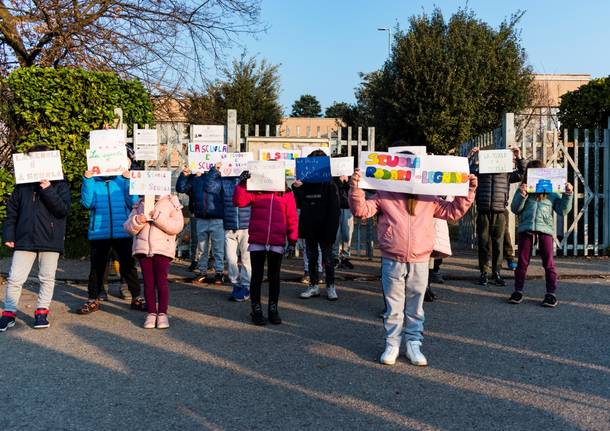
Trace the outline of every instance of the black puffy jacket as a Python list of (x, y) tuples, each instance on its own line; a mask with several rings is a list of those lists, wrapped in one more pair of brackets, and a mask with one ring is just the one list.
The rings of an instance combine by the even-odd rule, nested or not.
[(38, 183), (22, 184), (16, 186), (7, 204), (7, 216), (3, 226), (3, 242), (15, 242), (15, 250), (30, 251), (49, 251), (63, 253), (66, 227), (66, 219), (70, 210), (71, 200), (68, 184), (64, 181), (53, 181), (48, 188), (42, 190)]
[(510, 184), (521, 181), (525, 172), (526, 163), (524, 159), (518, 159), (516, 162), (516, 170), (510, 173), (478, 174), (478, 165), (471, 164), (471, 172), (478, 176), (478, 185), (476, 193), (476, 207), (478, 212), (504, 212), (508, 204)]
[(340, 212), (338, 188), (334, 182), (327, 182), (325, 183), (305, 183), (300, 187), (293, 189), (298, 209), (300, 207), (299, 225), (298, 229), (299, 233), (299, 238), (314, 239), (328, 243), (334, 243), (339, 225)]

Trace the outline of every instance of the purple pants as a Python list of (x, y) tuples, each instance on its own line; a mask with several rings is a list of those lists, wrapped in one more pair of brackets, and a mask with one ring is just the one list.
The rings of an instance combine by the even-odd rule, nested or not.
[(544, 269), (545, 269), (546, 289), (547, 293), (554, 293), (557, 286), (557, 274), (554, 262), (553, 253), (553, 238), (551, 235), (535, 232), (521, 232), (518, 237), (518, 265), (515, 274), (515, 291), (523, 291), (527, 271), (530, 261), (534, 244), (534, 240), (537, 236), (538, 242), (538, 246)]
[(168, 309), (169, 297), (168, 277), (170, 264), (172, 259), (168, 257), (160, 255), (155, 255), (151, 257), (147, 256), (139, 256), (139, 261), (142, 272), (144, 283), (144, 294), (148, 313), (158, 314), (166, 314)]

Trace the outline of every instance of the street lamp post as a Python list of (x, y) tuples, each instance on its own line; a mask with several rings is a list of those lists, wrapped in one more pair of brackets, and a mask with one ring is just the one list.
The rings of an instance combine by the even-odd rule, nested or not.
[(388, 56), (390, 56), (391, 50), (391, 28), (379, 28), (376, 30), (380, 31), (384, 31), (387, 32), (388, 38)]

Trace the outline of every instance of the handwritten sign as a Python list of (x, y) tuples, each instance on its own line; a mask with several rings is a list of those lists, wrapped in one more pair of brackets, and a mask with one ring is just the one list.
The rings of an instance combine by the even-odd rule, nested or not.
[(505, 150), (482, 150), (478, 152), (479, 168), (479, 174), (500, 173), (505, 173), (514, 171), (513, 164), (513, 153), (511, 149)]
[(219, 125), (193, 125), (191, 131), (192, 129), (192, 133), (191, 142), (200, 142), (223, 144), (225, 143), (225, 126)]
[(39, 182), (42, 180), (55, 181), (64, 179), (63, 174), (61, 158), (59, 151), (45, 151), (41, 152), (32, 152), (28, 154), (17, 153), (12, 155), (15, 175), (15, 180), (16, 184), (21, 184)]
[(217, 163), (224, 161), (227, 157), (227, 145), (223, 144), (215, 144), (191, 142), (188, 147), (188, 154), (189, 168), (194, 172), (203, 172), (207, 171)]
[(89, 138), (89, 143), (90, 149), (106, 148), (119, 147), (124, 147), (126, 143), (125, 131), (121, 129), (106, 129), (102, 130), (94, 130), (90, 131)]
[(332, 177), (331, 174), (330, 157), (303, 157), (296, 160), (296, 178), (302, 182), (315, 183), (319, 183), (331, 181)]
[(283, 163), (272, 161), (266, 161), (257, 160), (248, 162), (248, 169), (252, 177), (247, 182), (247, 190), (252, 191), (284, 191), (286, 186), (285, 181), (285, 169)]
[(247, 166), (248, 162), (253, 160), (253, 154), (250, 152), (239, 152), (237, 153), (228, 153), (224, 159), (222, 159), (221, 174), (224, 177), (233, 177), (241, 175), (243, 171), (247, 170)]
[(166, 195), (171, 193), (171, 171), (155, 170), (146, 171), (132, 170), (130, 173), (130, 195)]
[(365, 189), (382, 190), (395, 192), (428, 195), (438, 195), (467, 196), (469, 187), (469, 172), (468, 159), (464, 157), (446, 156), (431, 156), (407, 155), (376, 152), (368, 152), (362, 151), (360, 163), (361, 176), (360, 187)]
[(567, 168), (528, 168), (526, 173), (527, 177), (527, 193), (561, 193), (565, 191), (565, 186), (567, 182)]
[(310, 155), (313, 151), (320, 150), (324, 152), (327, 156), (331, 156), (331, 152), (329, 147), (308, 146), (303, 146), (305, 147), (301, 147), (301, 157), (306, 157)]
[(159, 149), (157, 129), (137, 129), (134, 133), (134, 145), (135, 159), (145, 161), (157, 161)]
[(427, 153), (426, 146), (396, 146), (394, 147), (390, 147), (388, 148), (388, 152), (393, 154), (408, 151), (416, 155), (424, 156), (428, 154)]
[(279, 160), (284, 161), (286, 173), (284, 174), (288, 177), (294, 177), (296, 173), (296, 167), (295, 160), (301, 156), (300, 150), (274, 149), (259, 149), (259, 160), (266, 161)]
[(331, 175), (334, 177), (347, 176), (351, 176), (354, 171), (354, 157), (343, 157), (339, 158), (330, 158), (331, 171)]
[(129, 169), (129, 160), (127, 156), (127, 151), (125, 146), (111, 147), (100, 147), (96, 149), (89, 149), (86, 151), (88, 171), (92, 172), (94, 176), (111, 176), (120, 175), (124, 172)]

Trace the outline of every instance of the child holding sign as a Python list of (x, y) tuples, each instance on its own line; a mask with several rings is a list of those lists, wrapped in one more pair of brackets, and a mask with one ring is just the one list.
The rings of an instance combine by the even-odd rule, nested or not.
[(572, 207), (573, 195), (573, 188), (570, 183), (566, 183), (565, 192), (561, 195), (557, 193), (548, 193), (527, 194), (527, 171), (531, 168), (543, 168), (542, 162), (538, 160), (533, 160), (528, 163), (524, 179), (514, 196), (511, 205), (511, 210), (519, 216), (518, 237), (518, 262), (515, 274), (515, 290), (508, 301), (514, 304), (522, 303), (525, 278), (530, 261), (535, 239), (537, 239), (543, 266), (545, 270), (546, 288), (546, 294), (540, 305), (553, 308), (558, 304), (555, 296), (557, 275), (553, 257), (553, 211), (560, 215), (565, 215), (569, 213)]
[(477, 181), (475, 175), (470, 175), (468, 197), (457, 197), (452, 201), (443, 200), (435, 196), (416, 195), (384, 191), (379, 191), (370, 198), (365, 200), (365, 193), (359, 186), (361, 171), (357, 169), (351, 179), (350, 204), (355, 217), (368, 218), (378, 214), (378, 237), (382, 258), (382, 284), (386, 306), (384, 320), (386, 347), (380, 359), (381, 364), (393, 365), (398, 357), (401, 340), (404, 336), (406, 344), (406, 357), (413, 365), (426, 366), (427, 360), (420, 350), (423, 338), (423, 328), (424, 320), (423, 301), (428, 279), (429, 259), (434, 248), (435, 238), (434, 218), (446, 220), (458, 220), (467, 212), (474, 200)]
[(124, 226), (125, 230), (134, 237), (133, 248), (133, 255), (139, 260), (144, 282), (144, 290), (148, 314), (143, 325), (144, 329), (165, 329), (169, 327), (168, 311), (169, 294), (168, 277), (170, 264), (175, 256), (176, 246), (176, 235), (182, 231), (184, 224), (181, 205), (177, 197), (172, 195), (164, 195), (156, 198), (154, 208), (150, 214), (144, 214), (145, 203), (143, 198), (136, 204)]

